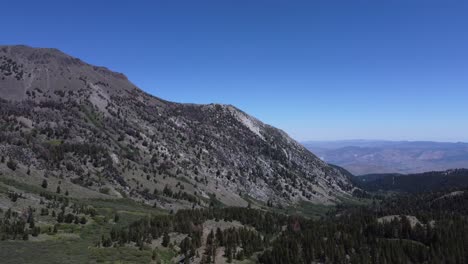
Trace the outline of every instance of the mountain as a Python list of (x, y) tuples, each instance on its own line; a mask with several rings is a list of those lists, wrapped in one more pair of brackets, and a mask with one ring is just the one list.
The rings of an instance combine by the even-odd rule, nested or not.
[(373, 192), (381, 190), (386, 191), (394, 191), (412, 193), (432, 192), (457, 188), (464, 188), (468, 187), (468, 169), (453, 169), (455, 170), (440, 171), (436, 171), (414, 174), (403, 175), (401, 174), (372, 174), (360, 176), (354, 178), (356, 185), (357, 185), (364, 190)]
[(0, 173), (9, 179), (39, 186), (46, 181), (49, 189), (61, 188), (72, 196), (81, 197), (113, 198), (126, 197), (163, 208), (184, 208), (196, 206), (206, 206), (220, 203), (231, 206), (246, 206), (251, 200), (276, 205), (289, 205), (304, 201), (327, 204), (337, 202), (339, 197), (349, 195), (353, 187), (350, 178), (321, 160), (280, 130), (265, 124), (231, 105), (212, 104), (204, 105), (174, 103), (149, 95), (131, 83), (125, 75), (85, 63), (56, 49), (34, 48), (23, 46), (0, 46), (0, 116), (1, 120), (0, 147), (4, 162), (0, 164)]
[[(281, 131), (263, 123), (233, 106), (216, 104), (202, 105), (172, 103), (147, 94), (130, 83), (124, 75), (104, 68), (90, 65), (54, 49), (37, 49), (24, 46), (9, 46), (0, 48), (0, 246), (0, 259), (7, 263), (64, 263), (132, 263), (373, 263), (466, 263), (468, 258), (465, 252), (468, 220), (466, 206), (468, 191), (464, 189), (437, 192), (383, 196), (364, 192), (351, 183), (359, 179), (343, 168), (327, 164)], [(432, 179), (431, 173), (403, 186), (424, 186), (422, 178)], [(446, 178), (467, 173), (460, 170), (447, 172)], [(346, 199), (352, 193), (358, 193), (361, 198)], [(339, 200), (351, 201), (333, 206)], [(440, 183), (429, 181), (434, 187)]]
[(468, 143), (455, 143), (420, 141), (383, 141), (361, 140), (347, 140), (343, 141), (311, 141), (303, 143), (306, 148), (315, 153), (322, 159), (327, 162), (341, 166), (356, 175), (386, 173), (420, 173), (428, 171), (436, 171), (460, 168), (468, 168)]

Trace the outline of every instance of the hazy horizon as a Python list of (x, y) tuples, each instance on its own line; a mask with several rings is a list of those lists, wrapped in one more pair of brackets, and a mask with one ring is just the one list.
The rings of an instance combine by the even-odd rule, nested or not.
[[(314, 140), (335, 140), (358, 138), (380, 138), (388, 140), (468, 141), (468, 122), (463, 122), (468, 112), (468, 48), (466, 3), (454, 1), (401, 1), (380, 3), (361, 2), (297, 1), (292, 4), (275, 1), (197, 1), (121, 3), (92, 3), (93, 9), (86, 8), (92, 2), (66, 3), (59, 1), (30, 2), (26, 9), (24, 3), (11, 2), (3, 8), (5, 18), (16, 21), (4, 29), (0, 42), (57, 48), (92, 64), (101, 65), (125, 74), (141, 89), (167, 100), (190, 103), (216, 103), (231, 104), (267, 123), (282, 129), (299, 141)], [(18, 13), (24, 14), (22, 19), (14, 19)]]

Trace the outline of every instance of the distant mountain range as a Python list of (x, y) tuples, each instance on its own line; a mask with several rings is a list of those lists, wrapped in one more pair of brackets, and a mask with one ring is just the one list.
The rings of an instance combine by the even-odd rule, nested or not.
[(355, 175), (382, 173), (400, 173), (404, 174), (413, 173), (419, 173), (429, 171), (439, 171), (458, 168), (468, 168), (468, 143), (455, 143), (441, 142), (419, 141), (384, 141), (362, 140), (345, 140), (343, 141), (314, 141), (302, 142), (305, 147), (316, 154), (323, 160), (329, 163), (338, 165), (348, 170)]

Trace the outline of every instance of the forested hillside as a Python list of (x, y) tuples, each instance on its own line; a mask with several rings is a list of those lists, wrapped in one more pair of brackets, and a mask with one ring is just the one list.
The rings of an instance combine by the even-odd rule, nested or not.
[(395, 191), (415, 193), (421, 192), (436, 191), (453, 188), (464, 187), (468, 187), (468, 169), (455, 169), (453, 170), (428, 172), (416, 174), (410, 174), (406, 175), (400, 174), (372, 174), (354, 177), (353, 180), (357, 186), (368, 191)]
[[(289, 216), (245, 208), (231, 208), (223, 209), (215, 208), (191, 211), (184, 210), (170, 216), (146, 218), (133, 223), (129, 227), (111, 231), (110, 236), (101, 243), (105, 246), (123, 245), (132, 242), (142, 247), (161, 236), (165, 236), (170, 232), (182, 233), (186, 235), (180, 243), (179, 259), (187, 263), (193, 261), (212, 264), (220, 253), (229, 262), (257, 256), (256, 261), (263, 263), (449, 263), (466, 263), (468, 259), (466, 248), (468, 244), (468, 211), (466, 205), (468, 201), (468, 193), (465, 189), (451, 192), (435, 192), (416, 195), (402, 195), (383, 200), (375, 200), (367, 206), (348, 205), (338, 206), (320, 219), (310, 219), (299, 216)], [(220, 221), (239, 221), (245, 226), (237, 229), (211, 230), (203, 242), (202, 224), (209, 219)], [(196, 249), (203, 245), (203, 250)]]

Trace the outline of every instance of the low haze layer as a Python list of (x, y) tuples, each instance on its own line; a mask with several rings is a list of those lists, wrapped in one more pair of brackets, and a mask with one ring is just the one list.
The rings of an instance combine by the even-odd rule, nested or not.
[(351, 140), (347, 141), (322, 141), (324, 142), (313, 141), (305, 142), (304, 145), (310, 150), (315, 153), (326, 162), (342, 166), (351, 172), (356, 175), (375, 173), (418, 173), (427, 171), (452, 169), (459, 168), (468, 168), (468, 143), (417, 142), (397, 141), (382, 141)]

